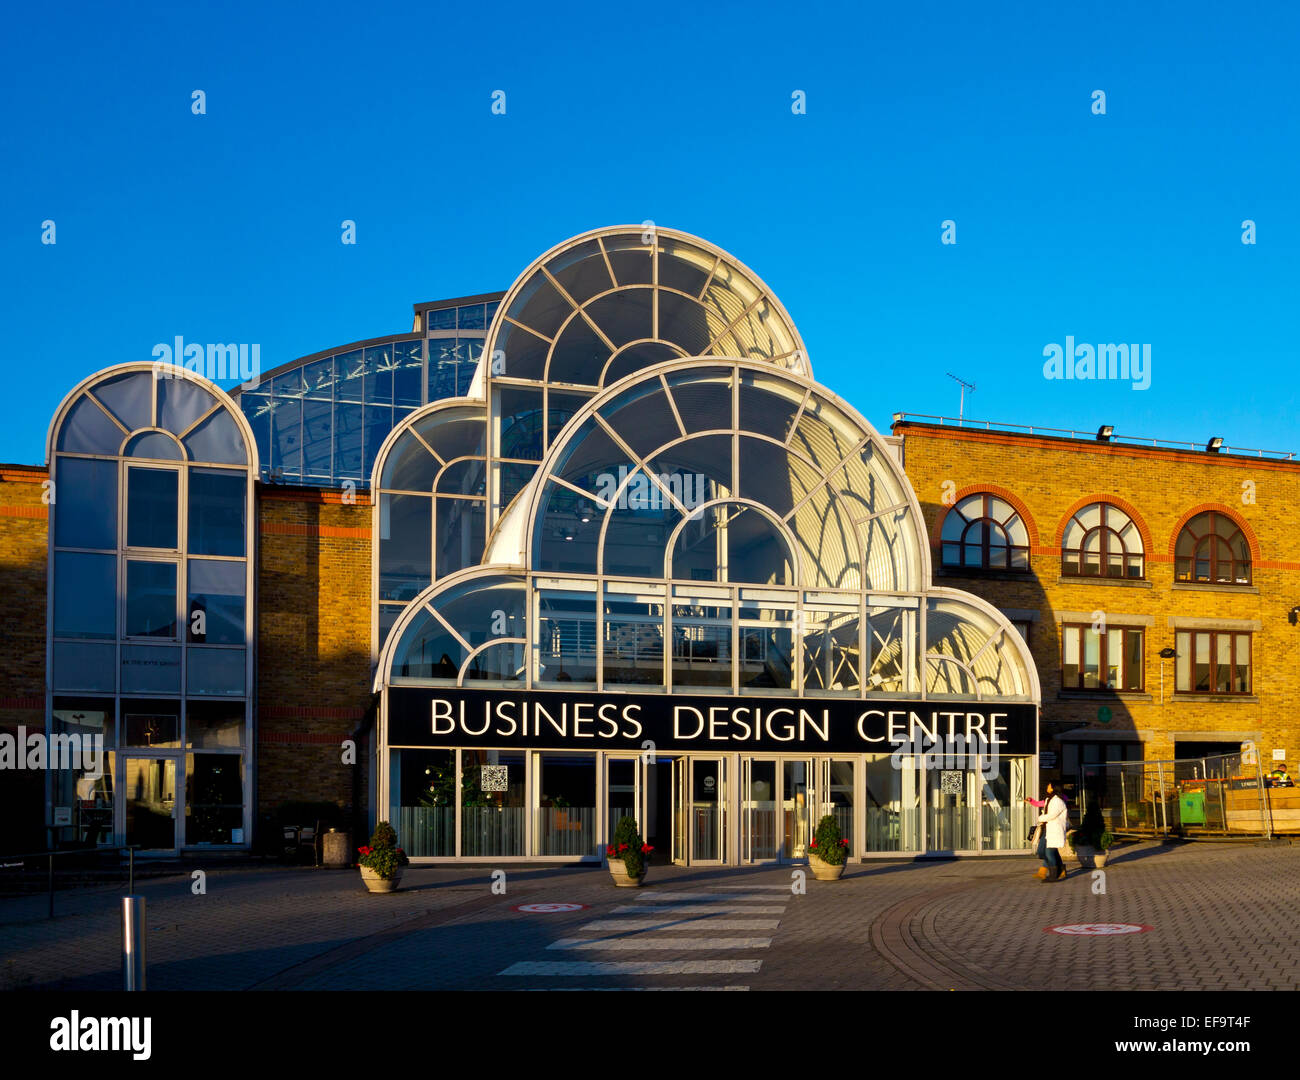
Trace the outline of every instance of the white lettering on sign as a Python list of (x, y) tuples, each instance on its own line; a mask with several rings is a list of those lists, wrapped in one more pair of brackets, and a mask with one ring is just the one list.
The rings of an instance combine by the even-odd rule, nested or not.
[[(430, 734), (437, 738), (551, 738), (599, 743), (633, 743), (643, 738), (642, 703), (613, 700), (551, 700), (496, 698), (472, 700), (433, 697), (430, 706)], [(832, 708), (809, 703), (779, 704), (672, 704), (671, 708), (671, 738), (677, 743), (734, 744), (770, 742), (830, 745), (832, 738)], [(944, 747), (945, 756), (994, 753), (1008, 742), (1009, 713), (960, 709), (911, 710), (873, 708), (859, 713), (854, 724), (847, 715), (840, 718), (863, 744), (909, 744), (924, 752), (931, 747)], [(837, 727), (841, 740), (846, 732)]]

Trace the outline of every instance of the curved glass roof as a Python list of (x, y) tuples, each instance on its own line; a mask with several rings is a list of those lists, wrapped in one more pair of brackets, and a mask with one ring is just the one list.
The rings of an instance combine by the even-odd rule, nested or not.
[(1038, 700), (1037, 676), (1023, 641), (1004, 616), (972, 595), (930, 587), (930, 556), (918, 502), (889, 444), (848, 404), (813, 382), (800, 338), (775, 298), (736, 260), (685, 234), (620, 227), (577, 237), (539, 258), (507, 293), (486, 335), (485, 356), (466, 400), (422, 409), (397, 428), (376, 458), (378, 690), (389, 682), (499, 685), (776, 695)]
[(366, 487), (379, 449), (394, 427), (422, 405), (467, 395), (483, 351), (487, 325), (496, 311), (500, 293), (473, 301), (417, 305), (417, 330), (342, 346), (304, 357), (270, 371), (257, 382), (230, 390), (249, 420), (259, 449), (263, 477), (281, 483), (339, 487), (348, 481)]

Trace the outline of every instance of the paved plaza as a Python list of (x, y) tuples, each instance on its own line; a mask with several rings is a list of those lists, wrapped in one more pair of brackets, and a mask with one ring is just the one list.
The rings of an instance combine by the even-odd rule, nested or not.
[[(836, 884), (807, 879), (805, 893), (792, 890), (798, 867), (724, 868), (654, 867), (641, 889), (615, 889), (603, 868), (504, 867), (506, 895), (492, 893), (492, 867), (407, 868), (400, 891), (389, 896), (366, 894), (356, 871), (297, 868), (208, 868), (205, 895), (192, 895), (189, 873), (139, 884), (148, 905), (150, 990), (508, 989), (557, 990), (600, 988), (760, 990), (767, 989), (1297, 989), (1300, 976), (1300, 845), (1138, 843), (1116, 850), (1102, 880), (1072, 864), (1069, 879), (1049, 886), (1034, 880), (1032, 859), (999, 859), (853, 864)], [(0, 900), (0, 987), (7, 989), (116, 989), (120, 987), (119, 886), (60, 892), (55, 919), (47, 919), (44, 894)], [(520, 905), (576, 905), (581, 909), (518, 911)]]

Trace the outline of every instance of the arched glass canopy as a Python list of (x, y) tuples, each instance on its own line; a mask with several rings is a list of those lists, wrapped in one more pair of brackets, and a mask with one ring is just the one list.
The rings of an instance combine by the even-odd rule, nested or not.
[(554, 248), (527, 270), (503, 299), (487, 335), (484, 365), (474, 386), (487, 403), (495, 435), (491, 524), (530, 480), (535, 467), (566, 423), (594, 392), (638, 372), (676, 359), (717, 355), (755, 360), (807, 376), (812, 375), (801, 339), (779, 302), (751, 271), (719, 249), (687, 234), (641, 226), (619, 226), (583, 235)]
[[(1036, 674), (1023, 641), (997, 611), (971, 595), (931, 588), (929, 554), (918, 502), (889, 443), (849, 406), (813, 382), (799, 335), (763, 284), (730, 256), (682, 234), (622, 227), (576, 237), (536, 261), (506, 295), (489, 328), (485, 355), (468, 398), (420, 410), (394, 433), (376, 459), (378, 690), (388, 681), (736, 694), (1037, 700)], [(483, 526), (442, 515), (443, 501), (482, 506)]]

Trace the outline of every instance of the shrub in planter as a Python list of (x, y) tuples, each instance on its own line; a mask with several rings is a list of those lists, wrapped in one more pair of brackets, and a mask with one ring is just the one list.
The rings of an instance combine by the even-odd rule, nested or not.
[(849, 841), (843, 837), (836, 819), (833, 815), (826, 815), (820, 821), (809, 849), (810, 854), (819, 858), (828, 865), (835, 866), (843, 865), (847, 861)]
[(383, 879), (388, 880), (393, 878), (403, 866), (408, 866), (409, 860), (401, 847), (397, 846), (397, 833), (387, 821), (381, 821), (377, 825), (370, 839), (369, 845), (358, 848), (358, 865), (369, 869)]
[(606, 849), (606, 854), (609, 860), (622, 859), (626, 872), (633, 878), (640, 878), (645, 870), (645, 860), (649, 853), (653, 851), (653, 847), (645, 843), (639, 833), (635, 817), (625, 816), (617, 823), (613, 839)]

